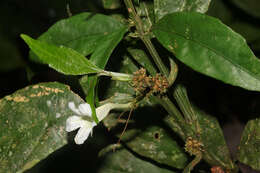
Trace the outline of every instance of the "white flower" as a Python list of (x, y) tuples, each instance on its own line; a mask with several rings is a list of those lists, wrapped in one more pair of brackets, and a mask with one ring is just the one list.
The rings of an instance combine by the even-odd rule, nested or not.
[[(80, 104), (78, 108), (76, 108), (74, 102), (69, 102), (68, 107), (77, 115), (74, 115), (68, 118), (66, 122), (66, 131), (69, 132), (73, 131), (79, 128), (78, 132), (75, 138), (74, 139), (76, 144), (83, 144), (86, 139), (87, 139), (89, 135), (92, 131), (93, 127), (97, 125), (96, 124), (92, 119), (91, 114), (92, 116), (92, 112), (89, 104), (85, 103), (84, 104)], [(87, 118), (85, 119), (83, 118)], [(88, 121), (87, 119), (88, 118)]]
[[(77, 109), (74, 103), (75, 102), (70, 102), (69, 101), (68, 106), (76, 115), (71, 116), (67, 119), (66, 124), (66, 131), (69, 132), (73, 131), (79, 128), (79, 129), (74, 139), (76, 144), (83, 144), (84, 142), (88, 137), (91, 132), (92, 135), (92, 129), (97, 125), (91, 116), (92, 114), (91, 108), (89, 104), (88, 103), (80, 104)], [(132, 105), (130, 103), (126, 104), (125, 104), (108, 103), (101, 106), (96, 109), (96, 114), (99, 121), (101, 121), (107, 116), (111, 109), (118, 108), (128, 108)]]

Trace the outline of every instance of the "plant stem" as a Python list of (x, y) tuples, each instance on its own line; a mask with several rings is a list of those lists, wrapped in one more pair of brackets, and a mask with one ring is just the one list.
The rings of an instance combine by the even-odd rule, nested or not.
[(183, 171), (183, 173), (190, 173), (193, 168), (200, 162), (202, 158), (202, 154), (197, 154), (199, 155), (196, 155), (194, 159), (187, 165)]
[(165, 97), (161, 98), (160, 99), (161, 104), (166, 110), (169, 114), (174, 115), (175, 118), (179, 125), (184, 125), (185, 123), (185, 121), (181, 113), (172, 102), (166, 95)]
[(173, 129), (178, 131), (175, 132), (178, 133), (181, 137), (185, 139), (184, 134), (183, 136), (184, 132), (185, 128), (184, 129), (185, 123), (185, 121), (181, 113), (171, 101), (167, 96), (166, 96), (162, 98), (156, 97), (157, 96), (152, 96), (151, 99), (163, 106), (166, 111), (173, 117), (175, 122), (176, 122), (174, 126), (176, 126), (177, 127)]
[[(124, 0), (126, 6), (128, 10), (130, 17), (133, 21), (135, 23), (136, 29), (139, 35), (139, 36), (144, 43), (152, 57), (155, 63), (160, 71), (164, 76), (168, 76), (169, 72), (168, 70), (162, 61), (160, 57), (152, 43), (150, 38), (146, 35), (144, 30), (142, 21), (141, 19), (136, 12), (136, 11), (132, 2), (132, 0)], [(158, 102), (168, 111), (170, 115), (174, 116), (174, 117), (179, 125), (185, 124), (184, 119), (182, 115), (176, 107), (170, 100), (167, 96), (166, 96), (162, 98), (154, 97), (156, 100)]]
[(137, 31), (139, 35), (139, 36), (144, 43), (152, 57), (156, 65), (160, 71), (164, 76), (168, 76), (168, 70), (162, 61), (157, 52), (150, 39), (145, 33), (143, 26), (142, 20), (141, 19), (136, 12), (136, 11), (132, 2), (132, 0), (124, 0), (126, 6), (128, 10), (129, 14), (131, 18), (135, 24)]
[[(124, 0), (124, 2), (126, 6), (130, 16), (134, 23), (138, 34), (141, 39), (145, 45), (152, 57), (156, 65), (160, 71), (164, 76), (168, 76), (169, 75), (169, 71), (168, 70), (162, 61), (154, 46), (151, 41), (150, 37), (146, 34), (143, 27), (143, 23), (141, 19), (136, 12), (134, 5), (133, 6), (132, 0)], [(183, 136), (183, 132), (184, 128), (182, 128), (185, 123), (184, 119), (182, 115), (176, 107), (167, 96), (166, 96), (162, 98), (156, 97), (152, 97), (163, 106), (169, 114), (173, 116), (179, 126), (181, 136)]]

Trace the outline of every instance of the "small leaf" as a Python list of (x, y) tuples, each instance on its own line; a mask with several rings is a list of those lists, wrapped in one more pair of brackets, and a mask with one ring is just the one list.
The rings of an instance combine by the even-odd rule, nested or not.
[(161, 168), (156, 166), (149, 162), (142, 160), (131, 153), (127, 150), (122, 148), (116, 150), (116, 152), (112, 152), (108, 153), (103, 157), (101, 158), (101, 162), (100, 167), (97, 173), (122, 173), (142, 173), (146, 172), (153, 173), (174, 173), (173, 171)]
[(181, 61), (193, 69), (204, 74), (222, 81), (226, 83), (244, 88), (250, 90), (260, 91), (260, 62), (247, 45), (245, 39), (215, 18), (197, 13), (180, 12), (167, 15), (156, 24), (153, 31), (158, 40), (162, 43), (163, 46), (173, 53)]
[(156, 18), (157, 21), (166, 15), (175, 12), (182, 12), (184, 11), (189, 12), (198, 12), (203, 13), (207, 12), (208, 8), (210, 4), (211, 0), (154, 0), (154, 7)]
[(238, 160), (243, 163), (250, 166), (251, 167), (256, 170), (260, 170), (260, 119), (256, 119), (254, 120), (250, 120), (247, 124), (243, 132), (240, 144), (238, 150)]
[(0, 173), (11, 173), (19, 171), (24, 171), (30, 168), (56, 150), (67, 144), (67, 133), (65, 130), (66, 119), (74, 113), (68, 108), (68, 102), (74, 101), (77, 104), (85, 103), (82, 99), (71, 91), (68, 86), (54, 82), (49, 83), (43, 83), (27, 87), (17, 91), (14, 94), (7, 96), (0, 100), (0, 110), (1, 114), (0, 119), (0, 152), (1, 150), (0, 161)]
[(21, 36), (28, 45), (38, 56), (44, 63), (49, 64), (49, 66), (62, 73), (70, 75), (77, 75), (93, 73), (97, 73), (101, 71), (103, 70), (101, 69), (100, 69), (93, 64), (87, 59), (82, 55), (74, 50), (73, 49), (62, 46), (58, 47), (54, 45), (43, 42), (36, 40), (33, 39), (26, 35), (22, 34)]

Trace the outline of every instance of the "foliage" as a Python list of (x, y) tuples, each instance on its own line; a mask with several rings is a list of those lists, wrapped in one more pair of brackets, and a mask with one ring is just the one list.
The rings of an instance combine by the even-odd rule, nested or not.
[[(77, 132), (77, 136), (87, 136), (92, 132), (93, 128), (101, 123), (109, 130), (110, 139), (117, 139), (119, 143), (105, 146), (99, 153), (99, 166), (95, 172), (159, 172), (163, 173), (183, 171), (185, 173), (191, 172), (202, 160), (212, 168), (227, 172), (238, 172), (237, 160), (251, 167), (256, 170), (260, 170), (259, 119), (249, 121), (244, 130), (236, 157), (232, 159), (229, 151), (218, 119), (205, 111), (191, 101), (188, 97), (192, 91), (187, 89), (190, 85), (185, 78), (185, 68), (189, 68), (204, 75), (242, 89), (260, 92), (260, 62), (248, 45), (246, 41), (254, 41), (254, 35), (241, 31), (242, 36), (216, 18), (205, 14), (210, 8), (211, 0), (186, 0), (182, 1), (162, 0), (147, 1), (131, 0), (101, 0), (96, 3), (112, 13), (121, 8), (127, 8), (119, 14), (108, 15), (92, 12), (84, 12), (56, 22), (44, 33), (36, 39), (24, 34), (20, 35), (30, 49), (29, 58), (40, 65), (48, 64), (50, 68), (65, 75), (72, 75), (77, 84), (78, 88), (76, 92), (72, 92), (69, 86), (56, 82), (47, 82), (28, 86), (2, 98), (0, 102), (0, 172), (20, 172), (27, 171), (54, 152), (68, 143), (67, 129), (69, 120), (70, 127), (81, 127)], [(252, 6), (253, 0), (246, 4), (241, 1), (232, 2), (249, 14), (259, 17), (258, 10)], [(232, 26), (237, 30), (247, 28), (257, 34), (257, 30), (248, 25), (233, 23)], [(195, 168), (200, 171), (210, 171), (203, 167)], [(213, 4), (221, 8), (223, 4), (217, 4)], [(87, 122), (88, 128), (84, 131)]]

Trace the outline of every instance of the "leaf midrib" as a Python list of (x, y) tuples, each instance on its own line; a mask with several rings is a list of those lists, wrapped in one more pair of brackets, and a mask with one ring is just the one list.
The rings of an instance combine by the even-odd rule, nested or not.
[(255, 74), (253, 72), (249, 71), (242, 66), (238, 64), (236, 64), (231, 60), (217, 51), (209, 47), (204, 44), (193, 39), (188, 39), (183, 35), (180, 33), (179, 33), (172, 31), (167, 31), (161, 28), (162, 27), (156, 27), (160, 30), (167, 33), (172, 33), (184, 38), (185, 39), (193, 42), (198, 44), (199, 46), (200, 44), (203, 49), (203, 46), (208, 49), (214, 53), (218, 56), (223, 57), (223, 59), (229, 62), (243, 71), (251, 75), (252, 76), (256, 79), (260, 81), (260, 77), (259, 77)]

